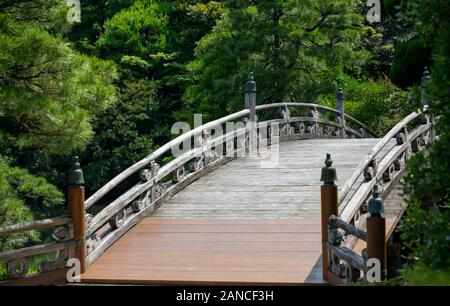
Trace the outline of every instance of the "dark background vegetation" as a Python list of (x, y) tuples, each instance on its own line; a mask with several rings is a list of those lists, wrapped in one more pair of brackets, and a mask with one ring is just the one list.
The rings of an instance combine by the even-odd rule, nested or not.
[[(120, 172), (171, 139), (170, 127), (177, 120), (192, 121), (193, 113), (202, 113), (206, 122), (243, 108), (243, 86), (249, 71), (253, 71), (258, 85), (258, 103), (289, 101), (312, 102), (334, 106), (336, 88), (342, 86), (346, 93), (346, 112), (367, 124), (381, 136), (402, 117), (420, 105), (419, 85), (424, 66), (430, 66), (431, 78), (428, 89), (432, 99), (432, 111), (441, 117), (437, 129), (440, 138), (430, 148), (428, 156), (417, 156), (409, 162), (405, 189), (411, 204), (401, 225), (402, 239), (411, 256), (399, 282), (409, 284), (450, 283), (449, 135), (450, 3), (446, 0), (384, 0), (381, 23), (370, 24), (365, 21), (365, 1), (347, 0), (253, 0), (198, 1), (194, 0), (115, 0), (81, 1), (81, 23), (69, 24), (66, 20), (67, 8), (63, 0), (8, 0), (0, 2), (0, 226), (56, 215), (64, 211), (66, 174), (75, 155), (80, 155), (89, 195)], [(44, 239), (37, 232), (25, 236), (0, 238), (0, 250), (6, 250)]]

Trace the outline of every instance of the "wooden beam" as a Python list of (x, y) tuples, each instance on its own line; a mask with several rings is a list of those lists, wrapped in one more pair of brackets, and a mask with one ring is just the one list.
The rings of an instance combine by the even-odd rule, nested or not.
[(355, 226), (344, 221), (335, 215), (331, 215), (329, 219), (329, 224), (334, 227), (336, 228), (340, 228), (353, 235), (365, 241), (367, 241), (367, 233), (360, 229), (355, 227)]
[(71, 222), (71, 218), (67, 216), (62, 216), (58, 217), (46, 219), (31, 222), (12, 225), (0, 228), (0, 236), (8, 235), (33, 230), (43, 229), (51, 227), (62, 226), (60, 225), (65, 225)]
[(65, 284), (67, 280), (66, 276), (68, 269), (63, 269), (27, 276), (23, 278), (19, 279), (10, 280), (4, 281), (0, 281), (0, 286), (46, 286), (61, 285)]
[(362, 257), (351, 250), (345, 247), (341, 247), (332, 245), (333, 244), (328, 243), (328, 247), (331, 253), (334, 254), (339, 258), (345, 261), (351, 266), (355, 268), (364, 272), (366, 272), (367, 268)]
[(75, 245), (75, 242), (72, 240), (65, 242), (57, 242), (38, 245), (24, 248), (17, 250), (13, 250), (7, 251), (0, 253), (0, 260), (4, 261), (8, 261), (14, 259), (27, 257), (40, 254), (48, 253), (64, 249)]

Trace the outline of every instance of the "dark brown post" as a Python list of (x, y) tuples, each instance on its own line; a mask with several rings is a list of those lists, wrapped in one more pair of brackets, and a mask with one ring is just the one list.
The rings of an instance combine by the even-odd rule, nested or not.
[(384, 204), (380, 196), (379, 190), (376, 184), (373, 189), (373, 197), (369, 200), (368, 210), (371, 216), (367, 218), (367, 252), (368, 260), (376, 258), (380, 261), (381, 269), (381, 278), (385, 279), (387, 274), (386, 267), (386, 260), (387, 256), (386, 251), (386, 222), (384, 216)]
[(81, 273), (84, 273), (86, 269), (86, 248), (84, 239), (85, 233), (85, 200), (84, 179), (83, 172), (80, 168), (80, 164), (76, 156), (75, 167), (69, 174), (68, 179), (68, 201), (69, 211), (73, 221), (73, 232), (74, 236), (73, 238), (77, 243), (75, 247), (75, 256), (80, 262)]
[(323, 276), (325, 280), (327, 279), (328, 263), (328, 220), (331, 215), (338, 215), (338, 191), (334, 181), (337, 180), (336, 171), (332, 166), (333, 160), (332, 162), (330, 154), (326, 154), (325, 167), (322, 168), (321, 177), (321, 181), (324, 182), (321, 188), (321, 208), (322, 242), (322, 254)]

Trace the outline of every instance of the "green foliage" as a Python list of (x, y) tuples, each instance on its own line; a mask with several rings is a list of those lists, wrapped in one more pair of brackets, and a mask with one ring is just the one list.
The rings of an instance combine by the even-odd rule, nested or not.
[[(96, 115), (110, 106), (115, 102), (115, 87), (113, 83), (117, 77), (116, 69), (113, 63), (86, 56), (73, 51), (69, 43), (60, 38), (69, 27), (66, 18), (68, 8), (64, 1), (52, 0), (9, 0), (0, 4), (0, 181), (1, 188), (0, 215), (0, 226), (38, 219), (67, 212), (63, 209), (64, 197), (60, 190), (37, 173), (43, 173), (50, 178), (63, 176), (67, 168), (58, 169), (52, 168), (52, 162), (66, 156), (77, 149), (82, 149), (91, 139), (93, 134), (92, 123)], [(24, 236), (6, 237), (6, 241), (2, 241), (1, 248), (9, 248), (18, 246), (32, 238), (36, 234), (29, 233)]]
[(104, 28), (104, 24), (106, 20), (111, 18), (118, 12), (131, 6), (136, 0), (98, 0), (94, 1), (90, 0), (80, 0), (80, 3), (82, 11), (82, 15), (81, 22), (74, 24), (68, 33), (66, 34), (70, 41), (72, 41), (77, 50), (90, 55), (98, 55), (98, 51), (96, 49), (95, 44), (99, 37), (103, 32)]
[(391, 67), (390, 73), (390, 77), (395, 84), (397, 84), (403, 88), (416, 84), (422, 75), (423, 69), (422, 67), (429, 66), (431, 62), (430, 58), (431, 56), (431, 46), (425, 37), (418, 36), (408, 40), (396, 42), (394, 60)]
[(415, 260), (411, 262), (404, 274), (405, 281), (409, 284), (448, 284), (450, 277), (449, 271), (450, 267), (450, 228), (449, 224), (450, 214), (450, 203), (449, 199), (450, 187), (450, 179), (449, 175), (450, 163), (450, 93), (449, 89), (450, 79), (450, 20), (447, 15), (450, 10), (450, 3), (446, 1), (410, 1), (402, 4), (406, 6), (401, 16), (403, 21), (409, 22), (420, 35), (427, 36), (433, 45), (433, 66), (431, 70), (431, 81), (427, 86), (427, 91), (432, 102), (430, 106), (433, 114), (440, 117), (436, 127), (436, 133), (439, 137), (428, 149), (428, 156), (419, 155), (414, 157), (408, 164), (408, 174), (405, 180), (405, 191), (409, 195), (410, 201), (406, 217), (402, 223), (402, 235), (403, 241), (410, 249)]
[(1, 25), (0, 30), (0, 116), (1, 120), (0, 135), (3, 145), (19, 149), (30, 148), (41, 150), (50, 154), (54, 153), (63, 154), (82, 147), (90, 140), (92, 133), (90, 122), (94, 114), (114, 102), (114, 89), (112, 82), (116, 76), (113, 64), (77, 54), (62, 40), (50, 34), (43, 26), (39, 26), (33, 22), (22, 21), (20, 17), (24, 9), (19, 9), (10, 14), (0, 14)]
[(322, 94), (332, 92), (336, 86), (335, 82), (345, 71), (358, 74), (368, 55), (360, 46), (365, 32), (362, 22), (363, 17), (358, 11), (357, 1), (290, 1), (225, 1), (226, 12), (211, 32), (201, 39), (196, 50), (197, 59), (190, 64), (190, 71), (195, 77), (197, 81), (186, 90), (185, 98), (193, 110), (203, 113), (210, 119), (242, 108), (242, 87), (247, 77), (248, 72), (253, 71), (258, 85), (258, 103), (279, 102), (283, 100), (298, 100), (304, 102), (311, 102)]
[[(363, 122), (373, 131), (378, 135), (383, 135), (389, 131), (394, 125), (418, 107), (418, 100), (408, 99), (405, 92), (404, 92), (387, 80), (375, 81), (361, 81), (348, 77), (342, 78), (342, 84), (345, 94), (345, 113)], [(319, 99), (319, 103), (335, 108), (336, 99), (335, 95), (330, 94)]]
[[(9, 0), (0, 2), (0, 153), (0, 226), (58, 214), (64, 200), (61, 192), (47, 181), (64, 187), (68, 155), (80, 154), (89, 193), (95, 191), (116, 175), (170, 139), (170, 125), (179, 118), (191, 121), (193, 112), (202, 112), (206, 121), (243, 108), (243, 86), (250, 71), (254, 71), (258, 87), (258, 104), (285, 101), (316, 102), (334, 107), (337, 84), (343, 86), (346, 96), (346, 113), (362, 121), (381, 136), (399, 120), (419, 105), (419, 90), (415, 85), (408, 96), (395, 85), (406, 87), (416, 83), (423, 65), (434, 62), (429, 90), (433, 100), (432, 110), (441, 117), (437, 130), (440, 135), (427, 157), (417, 156), (409, 162), (405, 190), (410, 196), (411, 205), (402, 224), (402, 236), (414, 259), (403, 275), (406, 284), (426, 284), (435, 275), (434, 283), (448, 285), (449, 253), (449, 138), (449, 46), (450, 28), (446, 14), (450, 9), (446, 0), (426, 1), (385, 0), (383, 24), (372, 27), (364, 23), (365, 3), (355, 0), (254, 0), (209, 1), (205, 0), (82, 0), (82, 22), (71, 27), (65, 20), (67, 8), (63, 0)], [(0, 250), (17, 247), (40, 238), (35, 232), (1, 239)], [(394, 44), (394, 62), (390, 74), (394, 84), (383, 77), (389, 69)], [(391, 23), (397, 11), (400, 25)]]
[(149, 67), (153, 67), (157, 65), (161, 57), (154, 58), (154, 56), (167, 50), (167, 35), (168, 17), (160, 4), (154, 1), (137, 1), (133, 6), (116, 14), (112, 19), (107, 21), (105, 25), (106, 29), (97, 42), (97, 45), (103, 57), (112, 59), (116, 62), (120, 62), (123, 55), (132, 55), (139, 58), (143, 61), (147, 61)]
[(158, 130), (152, 130), (152, 127), (156, 124), (150, 116), (155, 106), (154, 96), (156, 88), (154, 83), (144, 80), (134, 83), (126, 82), (125, 87), (120, 91), (119, 102), (99, 115), (95, 122), (96, 132), (93, 140), (85, 151), (81, 154), (81, 160), (88, 188), (93, 191), (103, 186), (108, 180), (112, 178), (123, 170), (149, 154), (154, 148), (153, 139), (157, 137)]
[[(170, 139), (170, 126), (175, 120), (173, 116), (174, 111), (182, 108), (180, 97), (190, 77), (185, 74), (185, 63), (193, 58), (193, 47), (196, 41), (208, 31), (219, 16), (221, 5), (214, 1), (160, 1), (141, 0), (129, 2), (105, 21), (104, 31), (99, 32), (98, 40), (92, 41), (93, 36), (85, 32), (86, 37), (78, 39), (88, 39), (91, 45), (88, 52), (98, 54), (102, 57), (115, 61), (119, 68), (120, 80), (118, 84), (120, 91), (118, 103), (104, 111), (94, 122), (95, 137), (86, 151), (81, 154), (88, 188), (93, 191), (99, 188), (110, 179), (126, 168), (147, 155), (155, 148), (156, 144), (160, 145)], [(114, 2), (108, 3), (109, 9), (105, 12), (105, 6), (98, 4), (97, 8), (103, 7), (103, 12), (99, 13), (99, 20), (110, 13), (118, 4)], [(84, 34), (82, 32), (70, 36)]]
[(450, 270), (441, 270), (431, 269), (425, 266), (421, 265), (417, 265), (412, 268), (406, 271), (404, 275), (405, 280), (404, 285), (426, 286), (450, 286)]
[[(449, 224), (450, 212), (448, 209), (440, 209), (436, 207), (433, 209), (426, 209), (423, 202), (415, 201), (410, 203), (405, 217), (400, 228), (405, 247), (413, 250), (411, 256), (417, 259), (423, 265), (435, 269), (450, 267), (450, 258), (448, 251), (450, 244), (450, 222)], [(448, 206), (450, 203), (448, 200), (444, 205)], [(419, 176), (424, 176), (425, 172)], [(410, 164), (410, 167), (415, 166)]]
[[(54, 186), (50, 184), (43, 178), (33, 176), (26, 170), (16, 167), (11, 167), (5, 157), (0, 156), (0, 225), (5, 226), (33, 220), (33, 218), (42, 218), (48, 215), (48, 211), (53, 215), (61, 212), (61, 207), (64, 202), (64, 198), (61, 192)], [(0, 237), (0, 251), (3, 251), (21, 246), (25, 242), (39, 238), (36, 232), (31, 231), (23, 234), (18, 234)]]

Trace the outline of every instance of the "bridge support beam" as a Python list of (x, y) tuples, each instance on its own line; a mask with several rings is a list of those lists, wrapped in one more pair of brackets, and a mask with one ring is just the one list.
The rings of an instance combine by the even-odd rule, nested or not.
[(373, 191), (373, 198), (369, 201), (369, 205), (368, 209), (371, 216), (366, 219), (367, 225), (367, 260), (375, 259), (379, 260), (381, 271), (381, 279), (385, 279), (387, 275), (387, 262), (386, 233), (386, 221), (383, 215), (384, 213), (384, 204), (380, 196), (377, 185), (375, 185)]
[(77, 243), (75, 247), (75, 252), (74, 257), (79, 260), (80, 264), (81, 273), (86, 272), (86, 255), (85, 232), (85, 202), (84, 177), (78, 160), (77, 156), (74, 168), (69, 174), (68, 181), (68, 201), (69, 211), (73, 221), (73, 238)]
[(322, 263), (323, 279), (327, 280), (327, 272), (329, 269), (329, 254), (327, 245), (329, 240), (328, 233), (329, 233), (328, 226), (328, 221), (331, 215), (338, 215), (338, 191), (337, 187), (334, 182), (337, 178), (335, 168), (332, 167), (332, 162), (330, 154), (327, 154), (325, 162), (325, 167), (322, 168), (321, 181), (324, 182), (321, 188), (321, 216), (322, 246)]

